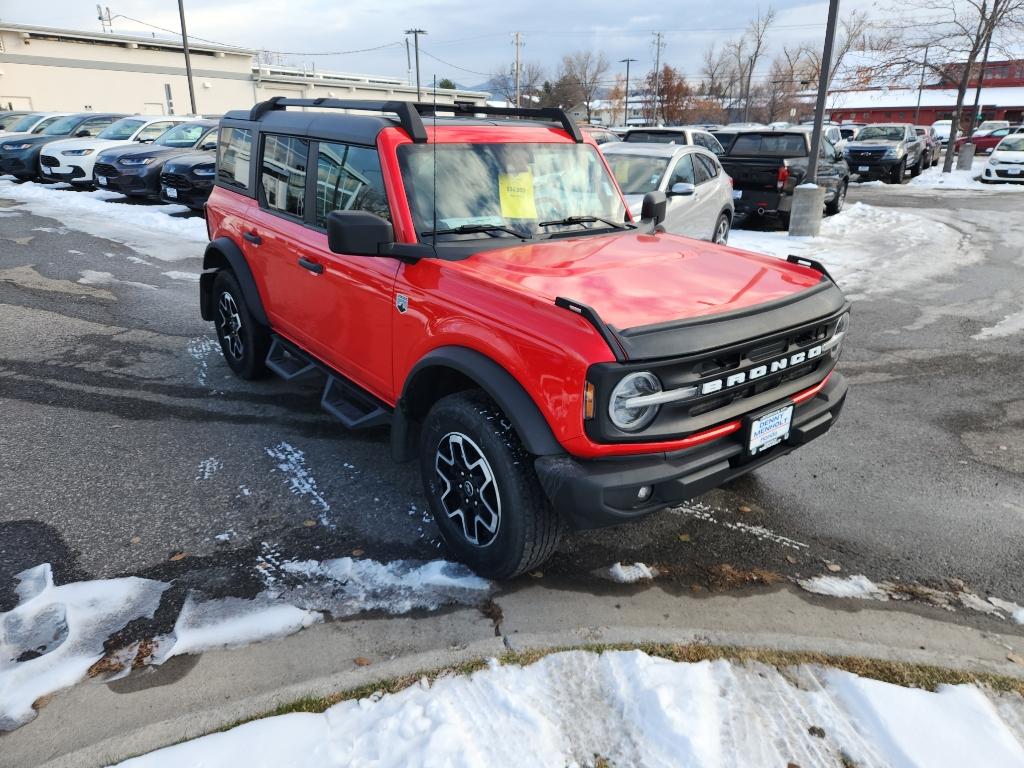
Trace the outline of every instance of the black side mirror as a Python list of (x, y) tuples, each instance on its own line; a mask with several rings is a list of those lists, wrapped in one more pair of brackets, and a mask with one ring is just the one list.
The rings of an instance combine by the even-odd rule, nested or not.
[(327, 218), (328, 245), (331, 251), (339, 254), (363, 256), (379, 256), (383, 249), (394, 242), (393, 226), (384, 219), (374, 214), (364, 211), (332, 211)]
[(217, 149), (217, 142), (208, 142), (201, 145), (197, 148), (201, 151), (213, 151)]
[(81, 129), (75, 133), (75, 137), (90, 137), (91, 133), (89, 129)]
[(666, 219), (667, 203), (667, 197), (665, 193), (661, 191), (652, 191), (645, 194), (642, 202), (641, 213), (641, 223), (650, 224), (653, 228), (659, 225)]

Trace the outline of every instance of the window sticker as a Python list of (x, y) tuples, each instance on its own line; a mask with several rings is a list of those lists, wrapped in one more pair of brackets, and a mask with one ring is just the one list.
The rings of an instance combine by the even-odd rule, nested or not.
[(533, 176), (530, 171), (507, 174), (499, 174), (499, 192), (501, 212), (502, 216), (508, 219), (529, 219), (534, 220), (538, 218), (535, 205)]

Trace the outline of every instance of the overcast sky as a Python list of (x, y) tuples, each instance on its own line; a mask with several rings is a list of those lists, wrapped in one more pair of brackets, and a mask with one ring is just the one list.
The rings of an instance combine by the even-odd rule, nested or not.
[[(285, 63), (366, 74), (407, 76), (403, 30), (418, 26), (429, 33), (421, 39), (421, 75), (424, 82), (445, 76), (469, 87), (486, 81), (488, 73), (513, 60), (512, 31), (522, 31), (524, 61), (536, 61), (553, 71), (562, 54), (581, 49), (604, 51), (612, 62), (628, 57), (638, 59), (632, 73), (653, 68), (652, 31), (665, 32), (664, 60), (691, 75), (698, 75), (702, 51), (711, 43), (737, 36), (757, 11), (757, 3), (746, 0), (662, 0), (650, 3), (609, 0), (562, 2), (555, 0), (418, 0), (185, 0), (189, 36), (234, 45), (285, 52)], [(36, 3), (3, 2), (3, 21), (99, 31), (100, 25), (91, 0), (48, 0)], [(803, 0), (773, 0), (779, 15), (771, 38), (772, 49), (803, 41), (822, 44), (828, 3)], [(127, 33), (153, 31), (139, 22), (179, 30), (176, 4), (170, 0), (113, 0), (114, 30)], [(899, 13), (900, 4), (894, 0), (842, 0), (843, 13), (855, 8), (868, 12), (872, 19), (889, 20)], [(387, 46), (359, 53), (315, 57), (303, 54), (372, 48)], [(614, 63), (612, 72), (623, 71), (624, 65)], [(757, 69), (767, 72), (767, 61)]]

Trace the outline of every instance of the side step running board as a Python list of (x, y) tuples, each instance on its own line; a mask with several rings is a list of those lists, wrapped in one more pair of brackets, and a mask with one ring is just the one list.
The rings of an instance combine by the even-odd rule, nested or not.
[(266, 367), (286, 381), (294, 380), (316, 371), (322, 372), (327, 378), (321, 400), (321, 407), (337, 419), (348, 429), (363, 429), (387, 425), (391, 422), (392, 414), (390, 409), (371, 395), (293, 345), (274, 335), (266, 360)]

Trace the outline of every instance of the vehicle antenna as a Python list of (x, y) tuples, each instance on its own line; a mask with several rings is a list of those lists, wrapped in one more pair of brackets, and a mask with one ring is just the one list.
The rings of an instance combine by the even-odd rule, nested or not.
[(433, 121), (432, 156), (433, 184), (432, 198), (433, 206), (432, 239), (432, 245), (436, 253), (437, 221), (437, 201), (436, 197), (437, 187), (437, 157), (436, 153), (437, 141), (436, 126), (437, 128), (437, 78), (435, 73), (433, 77)]

